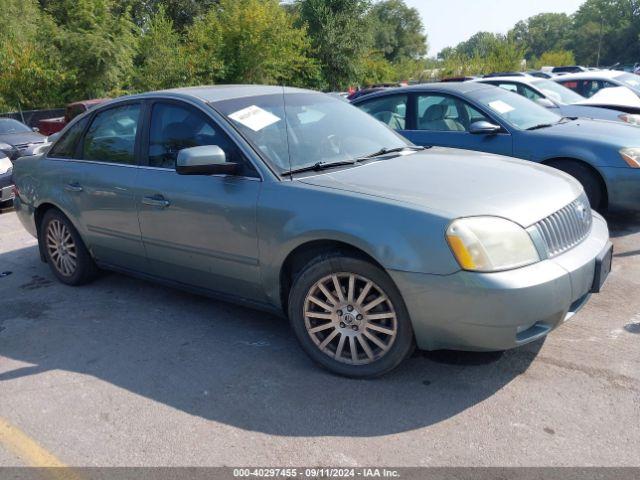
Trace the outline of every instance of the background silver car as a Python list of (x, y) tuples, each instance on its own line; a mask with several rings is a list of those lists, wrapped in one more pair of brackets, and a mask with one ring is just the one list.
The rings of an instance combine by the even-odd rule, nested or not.
[(74, 120), (46, 155), (22, 158), (15, 164), (16, 210), (24, 226), (39, 239), (41, 255), (62, 282), (75, 286), (92, 280), (100, 266), (286, 314), (303, 348), (314, 360), (338, 374), (369, 378), (390, 371), (404, 360), (416, 345), (423, 349), (502, 350), (536, 340), (573, 315), (602, 284), (610, 268), (611, 253), (606, 222), (591, 210), (581, 187), (573, 178), (546, 167), (494, 155), (457, 150), (415, 147), (381, 123), (343, 101), (310, 91), (277, 87), (234, 86), (183, 89), (122, 98), (102, 106)]

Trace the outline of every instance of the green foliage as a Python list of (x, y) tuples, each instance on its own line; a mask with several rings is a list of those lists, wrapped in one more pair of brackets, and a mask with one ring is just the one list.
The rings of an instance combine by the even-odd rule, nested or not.
[(127, 14), (114, 15), (111, 0), (61, 0), (59, 7), (64, 9), (65, 23), (56, 37), (54, 42), (63, 53), (62, 58), (63, 65), (72, 78), (69, 88), (70, 98), (91, 98), (117, 94), (128, 87), (133, 68), (133, 60), (136, 50), (137, 39), (135, 26)]
[(157, 12), (151, 16), (139, 41), (138, 50), (135, 60), (136, 66), (132, 83), (134, 90), (140, 91), (166, 89), (191, 84), (193, 75), (189, 67), (187, 52), (180, 35), (175, 31), (172, 20), (167, 16), (162, 6)]
[(404, 0), (292, 0), (282, 3), (277, 0), (0, 0), (0, 14), (4, 20), (0, 35), (0, 109), (60, 107), (71, 101), (197, 84), (236, 83), (288, 84), (316, 88), (345, 89), (350, 86), (392, 82), (421, 77), (425, 69), (426, 37), (418, 12), (406, 5)]
[(509, 32), (508, 36), (525, 50), (525, 57), (529, 60), (533, 58), (539, 57), (544, 53), (551, 50), (557, 50), (566, 48), (568, 44), (572, 25), (571, 18), (567, 15), (563, 13), (543, 13), (522, 21), (518, 22), (513, 29)]
[(476, 75), (507, 71), (521, 71), (521, 63), (524, 56), (524, 49), (511, 38), (507, 36), (485, 32), (479, 32), (468, 40), (460, 44), (455, 48), (450, 48), (442, 51), (439, 56), (442, 61), (440, 77)]
[(323, 84), (334, 90), (343, 89), (355, 83), (361, 78), (362, 66), (366, 55), (370, 49), (371, 39), (369, 35), (369, 22), (367, 16), (369, 5), (368, 0), (298, 0), (297, 7), (299, 14), (300, 21), (307, 26), (315, 56), (321, 68)]
[(374, 5), (370, 13), (372, 20), (374, 49), (383, 53), (384, 57), (390, 62), (395, 63), (409, 59), (418, 60), (425, 56), (427, 52), (427, 36), (423, 33), (424, 29), (419, 12), (414, 8), (409, 8), (403, 0), (385, 0)]
[(545, 66), (572, 65), (576, 64), (575, 58), (573, 52), (565, 50), (555, 50), (553, 51), (548, 51), (542, 54), (539, 59), (534, 61), (534, 68), (539, 69)]
[(441, 72), (441, 77), (476, 75), (486, 74), (494, 72), (515, 71), (521, 70), (521, 63), (524, 53), (523, 49), (512, 40), (503, 36), (482, 32), (473, 37), (460, 48), (449, 51), (443, 61)]
[(206, 56), (207, 63), (197, 68), (196, 78), (215, 82), (234, 83), (292, 84), (303, 83), (318, 76), (316, 63), (308, 55), (311, 49), (304, 27), (299, 28), (293, 25), (293, 20), (279, 5), (278, 0), (220, 0), (219, 4), (215, 7), (201, 20), (196, 22), (189, 31), (189, 39), (194, 63), (201, 64), (200, 54)]

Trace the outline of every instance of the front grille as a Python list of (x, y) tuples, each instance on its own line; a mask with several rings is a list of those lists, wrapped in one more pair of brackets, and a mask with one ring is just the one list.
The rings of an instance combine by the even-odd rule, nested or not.
[(534, 226), (546, 244), (549, 258), (559, 255), (569, 250), (583, 241), (588, 235), (591, 229), (593, 219), (590, 204), (584, 194), (573, 202), (565, 207), (539, 222)]

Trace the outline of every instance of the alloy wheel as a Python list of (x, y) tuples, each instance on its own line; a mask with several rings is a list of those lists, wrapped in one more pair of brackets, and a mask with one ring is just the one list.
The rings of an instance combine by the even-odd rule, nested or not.
[(303, 315), (307, 332), (315, 344), (324, 354), (342, 363), (360, 365), (369, 364), (383, 357), (391, 348), (397, 336), (398, 323), (395, 309), (388, 295), (374, 282), (360, 275), (352, 273), (338, 273), (326, 276), (315, 283), (309, 290), (305, 298)]
[(48, 224), (46, 234), (46, 245), (49, 256), (58, 272), (66, 277), (71, 277), (75, 272), (77, 268), (77, 249), (69, 228), (62, 222), (56, 219), (52, 219)]

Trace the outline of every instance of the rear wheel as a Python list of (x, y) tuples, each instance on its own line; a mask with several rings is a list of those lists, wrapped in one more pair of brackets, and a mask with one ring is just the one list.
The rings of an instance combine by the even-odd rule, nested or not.
[(47, 262), (55, 276), (63, 283), (70, 285), (81, 285), (89, 282), (94, 279), (97, 274), (98, 270), (95, 264), (78, 233), (69, 220), (59, 210), (49, 210), (45, 214), (41, 224), (39, 240)]
[(413, 350), (413, 333), (409, 317), (400, 293), (386, 273), (376, 266), (362, 259), (337, 254), (321, 257), (309, 263), (297, 277), (291, 291), (289, 305), (289, 318), (297, 337), (307, 354), (320, 365), (338, 374), (360, 378), (376, 377), (388, 372), (398, 366)]
[(589, 200), (592, 208), (599, 211), (603, 209), (605, 205), (605, 194), (602, 182), (591, 169), (591, 168), (580, 162), (571, 160), (563, 160), (549, 163), (549, 165), (562, 171), (572, 176), (581, 183)]

